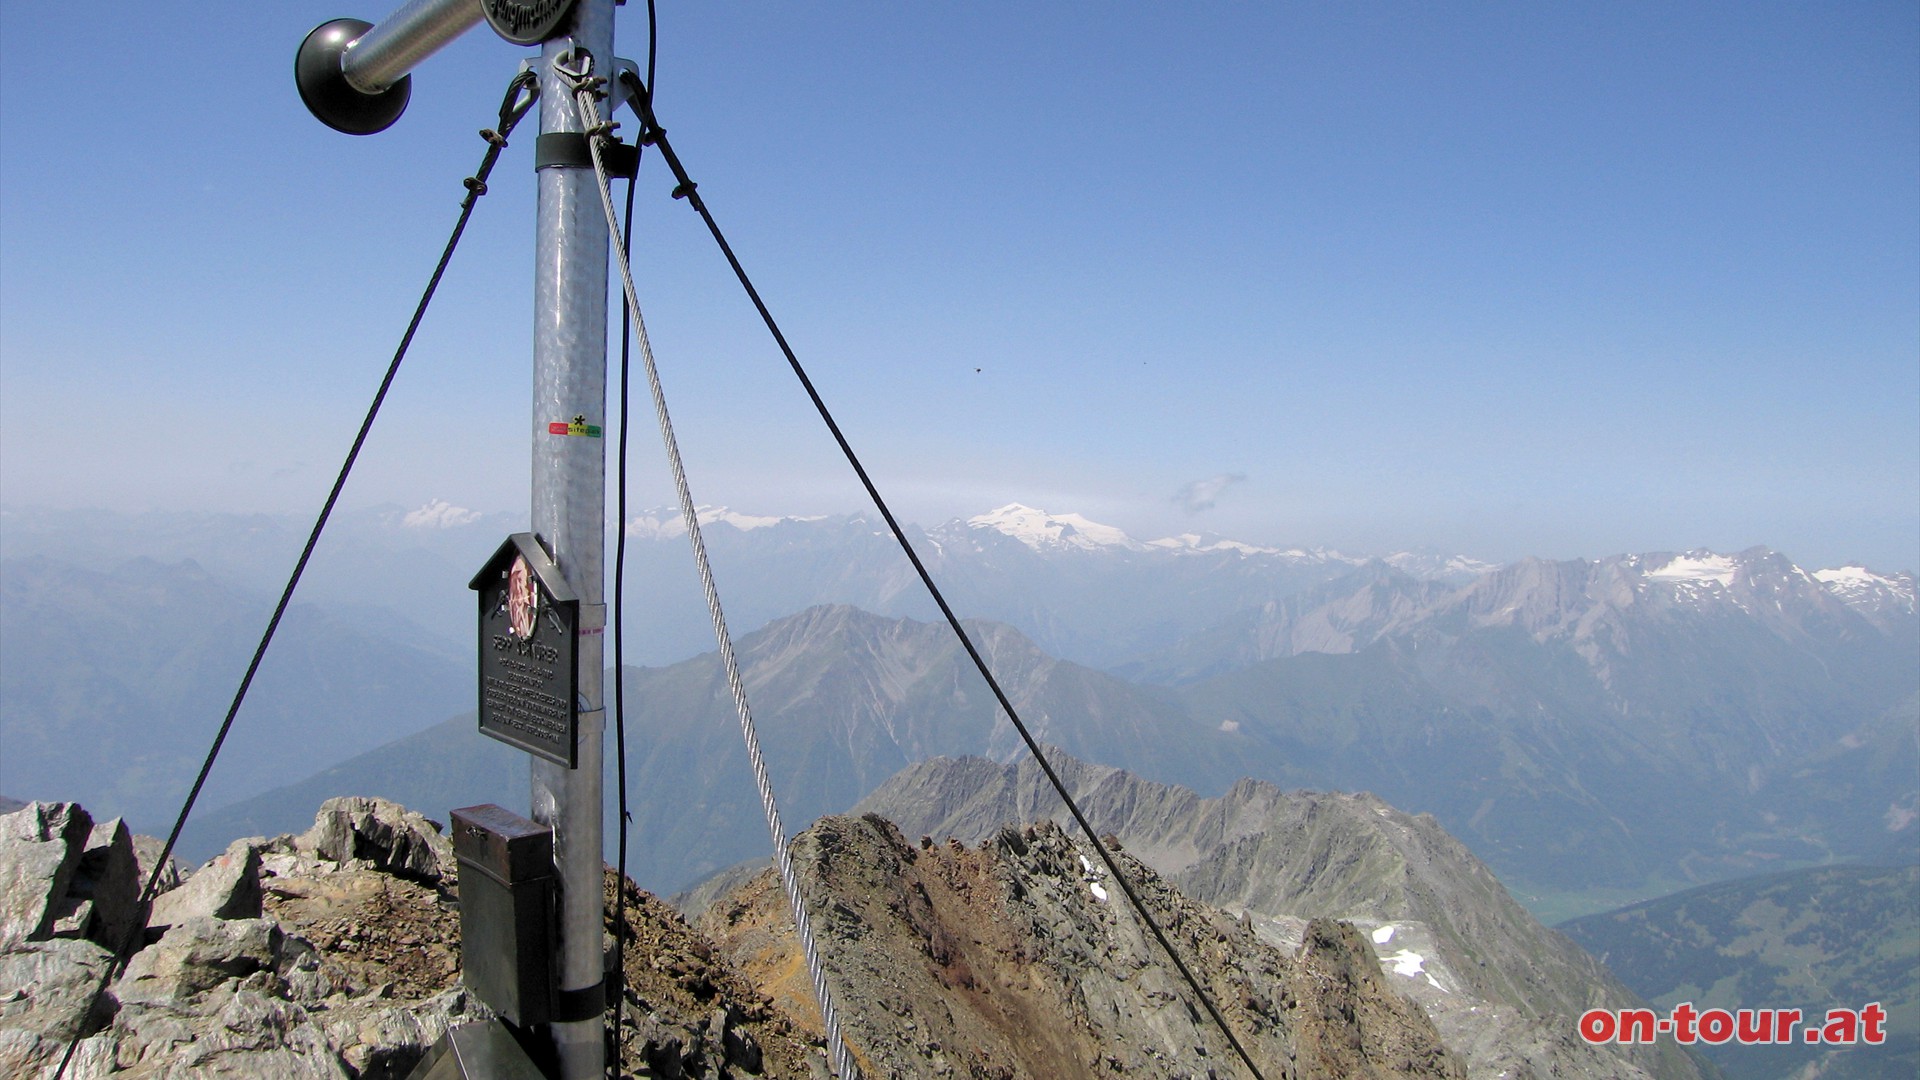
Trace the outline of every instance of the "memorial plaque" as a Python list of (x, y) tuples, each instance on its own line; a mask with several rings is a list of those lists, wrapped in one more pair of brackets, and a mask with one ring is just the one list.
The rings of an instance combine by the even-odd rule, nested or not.
[(516, 533), (504, 543), (469, 584), (478, 594), (478, 651), (479, 729), (482, 733), (569, 768), (577, 767), (578, 600), (539, 538), (533, 533)]

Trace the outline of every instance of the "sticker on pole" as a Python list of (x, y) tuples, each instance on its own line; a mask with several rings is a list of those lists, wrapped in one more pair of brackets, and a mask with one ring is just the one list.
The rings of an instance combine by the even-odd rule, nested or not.
[(585, 414), (579, 414), (568, 422), (555, 421), (548, 424), (548, 433), (554, 435), (598, 438), (602, 437), (602, 426), (587, 424)]
[(478, 594), (478, 682), (479, 732), (571, 769), (577, 766), (578, 600), (541, 541), (533, 532), (510, 535), (469, 584)]

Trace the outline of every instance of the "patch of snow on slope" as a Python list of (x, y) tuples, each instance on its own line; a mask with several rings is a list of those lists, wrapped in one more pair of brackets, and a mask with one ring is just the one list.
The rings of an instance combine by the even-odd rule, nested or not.
[(1099, 883), (1099, 875), (1091, 862), (1084, 854), (1079, 857), (1083, 868), (1083, 878), (1096, 901), (1107, 902), (1109, 898), (1108, 891)]
[(700, 524), (704, 526), (718, 523), (730, 525), (742, 531), (749, 531), (779, 524), (788, 518), (747, 515), (734, 512), (725, 507), (704, 507), (696, 507), (696, 514)]
[(1375, 929), (1372, 933), (1372, 941), (1377, 945), (1384, 945), (1391, 941), (1397, 927), (1393, 924), (1386, 924)]
[(999, 531), (1037, 550), (1068, 547), (1091, 551), (1115, 548), (1134, 551), (1148, 551), (1148, 546), (1136, 540), (1118, 528), (1091, 521), (1078, 514), (1049, 514), (1044, 511), (1014, 503), (967, 520), (969, 527)]
[(1382, 958), (1383, 963), (1392, 965), (1394, 973), (1407, 978), (1424, 977), (1429, 984), (1446, 993), (1446, 988), (1440, 984), (1438, 980), (1424, 970), (1425, 957), (1421, 954), (1408, 949), (1402, 949), (1395, 954)]

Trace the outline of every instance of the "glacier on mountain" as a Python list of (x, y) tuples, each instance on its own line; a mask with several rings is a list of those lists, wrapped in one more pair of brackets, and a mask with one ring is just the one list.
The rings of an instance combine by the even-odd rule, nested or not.
[(474, 523), (482, 517), (480, 512), (452, 504), (443, 499), (433, 498), (419, 508), (405, 514), (402, 520), (403, 527), (411, 529), (427, 528), (432, 529), (456, 528)]
[(968, 528), (993, 530), (1013, 538), (1037, 550), (1072, 548), (1091, 551), (1110, 549), (1145, 551), (1149, 547), (1118, 528), (1091, 521), (1078, 513), (1052, 514), (1016, 502), (966, 520)]
[(1676, 556), (1664, 565), (1644, 573), (1649, 581), (1680, 583), (1713, 583), (1725, 586), (1732, 585), (1740, 565), (1732, 558), (1703, 550), (1698, 550)]

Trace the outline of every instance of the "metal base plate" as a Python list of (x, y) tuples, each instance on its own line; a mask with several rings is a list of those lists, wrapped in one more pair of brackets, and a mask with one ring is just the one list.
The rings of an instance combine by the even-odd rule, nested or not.
[(454, 1027), (433, 1046), (409, 1076), (407, 1080), (547, 1080), (503, 1023), (497, 1019)]

